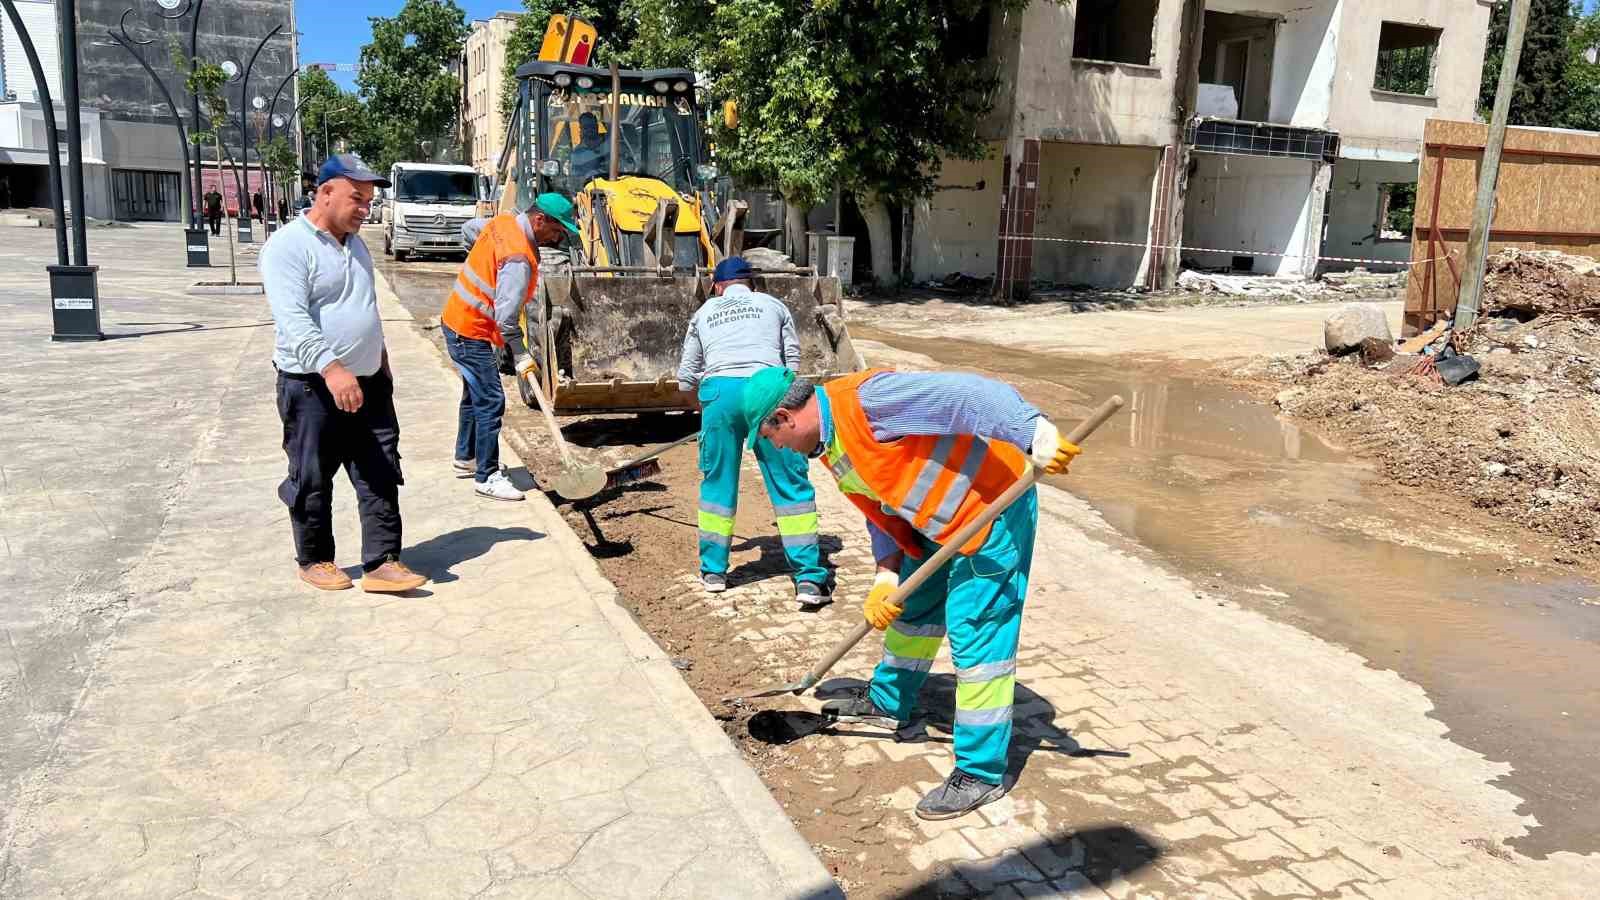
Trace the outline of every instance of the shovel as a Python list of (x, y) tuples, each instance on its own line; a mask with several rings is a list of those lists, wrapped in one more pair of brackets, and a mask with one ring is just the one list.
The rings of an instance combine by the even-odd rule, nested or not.
[(561, 470), (552, 480), (552, 485), (558, 495), (571, 500), (585, 499), (599, 492), (606, 486), (607, 473), (596, 464), (575, 460), (561, 433), (537, 379), (523, 375), (521, 379), (532, 389), (538, 405), (547, 423), (563, 461)]
[[(965, 526), (943, 544), (925, 564), (899, 585), (890, 599), (894, 605), (903, 605), (906, 599), (980, 530), (989, 524), (1036, 483), (1040, 470), (1029, 465), (1028, 471), (984, 510), (979, 517)], [(829, 670), (874, 628), (864, 619), (844, 637), (800, 680), (740, 696), (722, 698), (727, 703), (792, 694), (801, 694), (815, 686)], [(1121, 396), (1112, 396), (1067, 435), (1068, 442), (1079, 444), (1125, 404)]]

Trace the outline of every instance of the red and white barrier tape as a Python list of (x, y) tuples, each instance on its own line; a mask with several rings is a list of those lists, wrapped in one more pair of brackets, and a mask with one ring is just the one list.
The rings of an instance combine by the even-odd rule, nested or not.
[(1405, 267), (1420, 265), (1449, 258), (1453, 253), (1421, 260), (1407, 261), (1362, 258), (1280, 253), (1276, 252), (1196, 247), (1185, 245), (1150, 244), (1138, 242), (1105, 241), (1001, 234), (1001, 240), (1081, 244), (1085, 245), (1159, 249), (1174, 249), (1199, 253), (1213, 253), (1237, 256), (1270, 257), (1303, 259), (1308, 258), (1324, 261), (1359, 263)]

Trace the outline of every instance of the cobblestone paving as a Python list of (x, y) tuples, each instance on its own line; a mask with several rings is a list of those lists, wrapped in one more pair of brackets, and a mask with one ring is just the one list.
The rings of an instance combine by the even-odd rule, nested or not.
[[(286, 513), (274, 492), (283, 475), (279, 422), (272, 406), (271, 329), (256, 329), (230, 349), (231, 363), (204, 386), (213, 426), (178, 460), (183, 471), (148, 553), (122, 580), (127, 610), (92, 660), (92, 671), (43, 763), (25, 772), (0, 861), (0, 895), (8, 897), (662, 897), (839, 896), (823, 869), (666, 659), (615, 603), (615, 593), (541, 494), (520, 505), (477, 500), (449, 469), (459, 385), (396, 305), (385, 308), (408, 484), (401, 492), (410, 563), (435, 579), (413, 597), (317, 592), (295, 581)], [(341, 564), (359, 558), (352, 491), (342, 480), (335, 490)], [(146, 338), (123, 351), (175, 361), (173, 346)], [(151, 382), (153, 403), (185, 387), (171, 374)], [(62, 393), (62, 415), (86, 415), (78, 398)]]
[[(921, 700), (927, 739), (895, 740), (825, 731), (780, 748), (762, 773), (826, 861), (873, 858), (896, 884), (946, 896), (1276, 897), (1583, 896), (1600, 871), (1600, 858), (1561, 854), (1536, 862), (1499, 845), (1533, 823), (1515, 812), (1518, 798), (1489, 784), (1508, 769), (1447, 741), (1421, 690), (1347, 652), (1207, 593), (1111, 546), (1121, 542), (1090, 507), (1058, 489), (1041, 488), (1041, 532), (1021, 640), (1011, 792), (1004, 800), (954, 822), (924, 822), (910, 814), (919, 796), (949, 772), (953, 683), (946, 649)], [(814, 463), (822, 534), (838, 536), (836, 603), (818, 614), (797, 613), (787, 578), (769, 577), (705, 595), (687, 572), (678, 577), (682, 597), (706, 616), (729, 620), (762, 659), (771, 682), (796, 678), (854, 624), (873, 569), (859, 517)], [(871, 636), (842, 662), (820, 692), (869, 677), (881, 648)], [(754, 465), (747, 465), (744, 503), (762, 503)], [(885, 886), (845, 881), (853, 896), (883, 896)], [(815, 699), (765, 701), (788, 710), (816, 709)]]

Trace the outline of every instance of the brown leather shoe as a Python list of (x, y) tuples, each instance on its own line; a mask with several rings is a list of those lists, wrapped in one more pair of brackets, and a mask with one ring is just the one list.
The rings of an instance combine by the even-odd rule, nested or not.
[(320, 562), (299, 568), (299, 576), (301, 580), (321, 590), (332, 591), (348, 589), (353, 586), (352, 580), (332, 562)]
[(361, 586), (365, 592), (402, 593), (422, 587), (428, 582), (428, 578), (411, 570), (399, 560), (390, 560), (363, 576)]

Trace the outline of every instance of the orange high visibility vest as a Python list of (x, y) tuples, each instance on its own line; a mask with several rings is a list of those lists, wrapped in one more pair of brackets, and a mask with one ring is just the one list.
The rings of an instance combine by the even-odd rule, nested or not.
[[(830, 468), (849, 498), (904, 551), (919, 559), (923, 554), (908, 526), (935, 543), (943, 544), (1024, 474), (1029, 463), (1023, 452), (1009, 443), (970, 435), (911, 436), (884, 443), (875, 439), (856, 392), (859, 386), (871, 377), (891, 370), (871, 369), (832, 380), (822, 385), (831, 408), (835, 450), (828, 453)], [(985, 526), (958, 550), (965, 556), (976, 552), (987, 538), (990, 526)]]
[(462, 337), (488, 341), (497, 347), (505, 344), (494, 317), (495, 289), (499, 268), (506, 259), (521, 257), (528, 261), (532, 273), (522, 302), (526, 303), (533, 295), (537, 279), (537, 257), (515, 214), (502, 214), (492, 218), (483, 229), (459, 271), (440, 321)]

